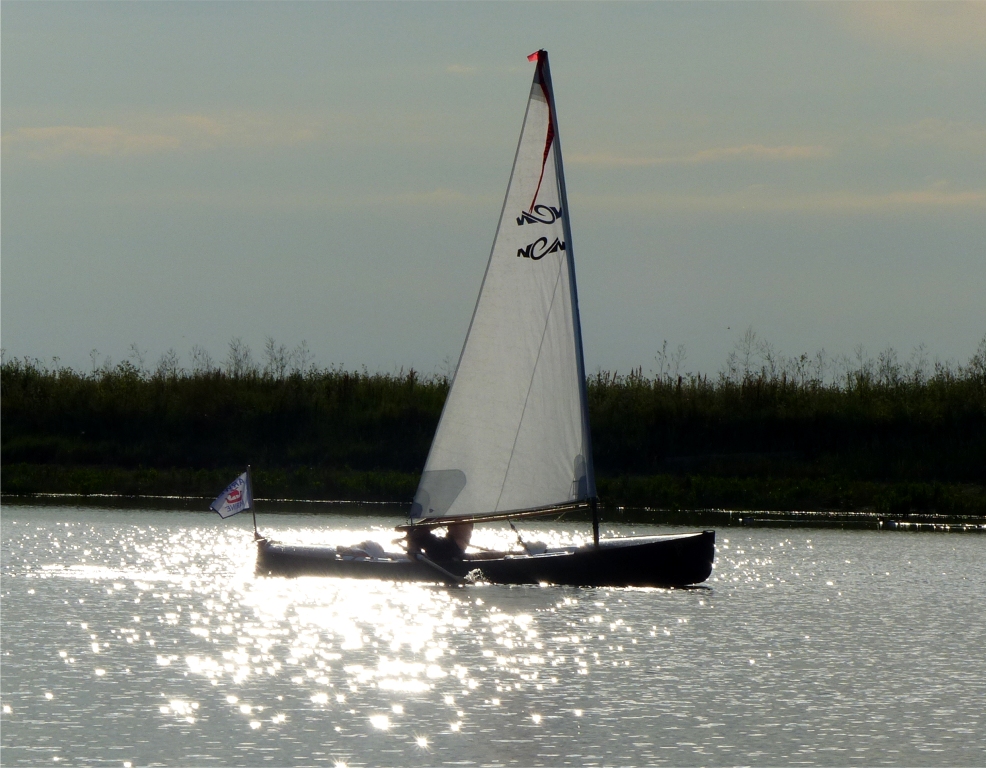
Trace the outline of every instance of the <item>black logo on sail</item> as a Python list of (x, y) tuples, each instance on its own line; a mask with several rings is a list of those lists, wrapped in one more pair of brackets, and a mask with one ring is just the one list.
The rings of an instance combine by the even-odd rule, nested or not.
[(523, 248), (518, 249), (517, 257), (529, 258), (533, 260), (538, 260), (551, 253), (565, 250), (565, 243), (556, 238), (549, 246), (547, 237), (542, 237)]
[(521, 216), (516, 219), (518, 226), (528, 223), (536, 223), (551, 224), (562, 217), (562, 213), (561, 209), (546, 205), (535, 205), (531, 210), (522, 212)]

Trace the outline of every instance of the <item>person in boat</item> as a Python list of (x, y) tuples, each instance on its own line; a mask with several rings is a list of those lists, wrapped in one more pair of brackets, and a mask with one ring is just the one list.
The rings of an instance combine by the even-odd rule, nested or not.
[(419, 553), (423, 553), (429, 559), (437, 562), (463, 559), (470, 540), (473, 527), (473, 523), (459, 523), (447, 526), (447, 535), (440, 537), (434, 533), (434, 529), (423, 527), (410, 529), (407, 534), (407, 549), (409, 556), (414, 557)]

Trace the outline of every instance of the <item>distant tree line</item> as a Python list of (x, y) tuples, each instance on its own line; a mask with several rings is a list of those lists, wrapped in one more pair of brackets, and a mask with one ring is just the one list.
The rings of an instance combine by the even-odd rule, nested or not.
[[(921, 348), (904, 363), (891, 348), (872, 360), (859, 349), (855, 358), (782, 357), (749, 330), (716, 377), (683, 372), (684, 350), (661, 349), (649, 374), (596, 372), (588, 380), (591, 429), (600, 491), (605, 502), (675, 508), (842, 509), (874, 508), (891, 512), (929, 511), (986, 514), (986, 338), (967, 364), (929, 363)], [(248, 461), (253, 464), (258, 493), (282, 497), (410, 500), (451, 382), (448, 374), (422, 376), (412, 369), (388, 374), (317, 367), (304, 344), (290, 349), (269, 339), (259, 363), (241, 340), (232, 340), (226, 359), (217, 366), (202, 348), (193, 348), (191, 368), (180, 367), (177, 354), (169, 350), (151, 370), (135, 345), (128, 360), (115, 365), (92, 354), (92, 369), (86, 372), (29, 359), (4, 359), (0, 376), (2, 492), (211, 493)]]

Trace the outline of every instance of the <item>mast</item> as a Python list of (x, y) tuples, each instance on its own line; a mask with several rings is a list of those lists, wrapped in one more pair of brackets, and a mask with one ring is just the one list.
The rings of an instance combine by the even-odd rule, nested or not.
[(248, 464), (247, 469), (247, 480), (246, 485), (248, 492), (250, 503), (250, 507), (252, 515), (254, 531), (254, 539), (258, 540), (262, 538), (259, 533), (257, 523), (253, 494), (251, 470), (251, 465)]
[(588, 401), (580, 316), (571, 229), (560, 135), (547, 51), (542, 49), (536, 53), (539, 69), (543, 66), (542, 77), (554, 125), (554, 139), (557, 157), (557, 173), (559, 192), (565, 213), (563, 223), (569, 256), (567, 260), (573, 307), (574, 335), (578, 367), (579, 387), (583, 416), (583, 442), (585, 453), (589, 495), (596, 516), (596, 494), (592, 445), (588, 417)]
[(542, 71), (542, 79), (554, 124), (554, 137), (558, 159), (557, 172), (560, 195), (566, 213), (563, 223), (569, 250), (568, 263), (572, 296), (576, 346), (582, 407), (585, 451), (589, 498), (592, 516), (593, 540), (595, 548), (599, 548), (599, 523), (598, 500), (594, 479), (593, 453), (588, 416), (588, 400), (577, 286), (572, 249), (572, 239), (566, 186), (562, 158), (561, 141), (557, 126), (557, 116), (547, 51), (542, 49), (537, 52), (538, 69)]

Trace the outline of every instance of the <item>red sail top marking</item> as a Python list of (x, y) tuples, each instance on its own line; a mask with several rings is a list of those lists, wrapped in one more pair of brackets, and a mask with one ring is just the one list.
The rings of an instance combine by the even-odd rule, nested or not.
[(548, 111), (548, 125), (543, 155), (541, 172), (536, 190), (529, 210), (533, 212), (543, 179), (547, 159), (555, 134), (554, 120), (551, 95), (543, 73), (543, 66), (547, 59), (547, 52), (542, 49), (528, 56), (528, 60), (537, 62), (537, 67), (535, 78), (540, 85), (547, 103)]

